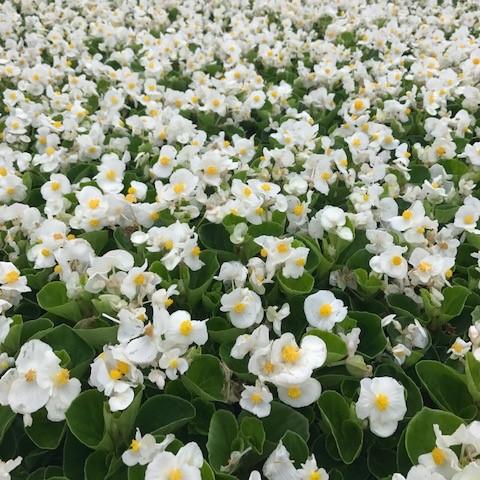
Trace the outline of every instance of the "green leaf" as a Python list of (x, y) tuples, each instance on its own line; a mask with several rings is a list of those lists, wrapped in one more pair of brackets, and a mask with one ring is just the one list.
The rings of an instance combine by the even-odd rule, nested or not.
[(219, 360), (217, 357), (210, 355), (197, 355), (193, 360), (187, 372), (181, 377), (182, 381), (186, 388), (194, 394), (208, 401), (225, 401), (224, 391), (225, 387), (225, 376)]
[(220, 266), (216, 254), (212, 251), (203, 251), (200, 255), (200, 259), (206, 264), (199, 270), (190, 272), (189, 286), (187, 290), (187, 298), (190, 305), (194, 306), (201, 301), (202, 296), (207, 290), (212, 281), (215, 274)]
[(37, 294), (37, 301), (40, 307), (50, 313), (52, 313), (73, 323), (77, 322), (83, 318), (80, 308), (77, 302), (70, 300), (67, 295), (67, 290), (65, 284), (60, 281), (54, 281), (45, 285)]
[(0, 443), (1, 443), (5, 434), (14, 420), (17, 415), (7, 406), (0, 406)]
[(448, 366), (437, 361), (427, 360), (423, 360), (416, 364), (416, 371), (421, 382), (431, 398), (441, 409), (449, 411), (462, 418), (469, 420), (473, 419), (477, 412), (477, 408), (474, 404), (473, 399), (468, 390), (465, 376), (458, 373)]
[(280, 402), (273, 401), (271, 405), (271, 412), (269, 416), (261, 419), (266, 435), (266, 440), (264, 450), (265, 455), (270, 454), (276, 447), (279, 441), (284, 435), (289, 430), (296, 433), (307, 442), (309, 435), (309, 423), (307, 418), (302, 414), (296, 410)]
[(87, 458), (92, 451), (83, 444), (67, 429), (63, 451), (63, 464), (64, 474), (71, 480), (84, 480), (84, 465)]
[(313, 288), (314, 284), (314, 279), (312, 275), (308, 272), (304, 271), (303, 275), (299, 278), (296, 279), (292, 278), (287, 278), (282, 275), (282, 273), (278, 273), (277, 277), (279, 284), (281, 290), (288, 295), (305, 295), (311, 292)]
[(442, 292), (444, 299), (441, 306), (441, 318), (442, 324), (449, 320), (461, 314), (463, 310), (466, 301), (471, 292), (470, 293), (470, 289), (457, 285), (449, 287), (446, 287)]
[(465, 370), (467, 385), (469, 391), (476, 403), (480, 401), (480, 362), (475, 359), (474, 355), (469, 351), (466, 356), (465, 366)]
[(108, 230), (98, 230), (100, 231), (85, 232), (78, 237), (88, 241), (94, 250), (97, 256), (103, 253), (103, 251), (107, 244), (109, 239)]
[(320, 329), (312, 329), (307, 332), (307, 335), (313, 335), (318, 337), (322, 339), (325, 343), (327, 347), (327, 358), (326, 363), (329, 364), (337, 362), (341, 360), (347, 356), (347, 347), (344, 341), (337, 335), (331, 332), (319, 330)]
[(85, 480), (105, 480), (107, 475), (109, 466), (109, 462), (107, 458), (107, 453), (102, 451), (95, 451), (89, 455), (84, 466)]
[(357, 350), (370, 360), (374, 358), (385, 350), (387, 342), (381, 323), (381, 318), (376, 314), (365, 312), (351, 311), (347, 316), (356, 321), (361, 330), (360, 337), (360, 344)]
[(414, 416), (407, 426), (405, 437), (405, 446), (409, 457), (413, 464), (417, 464), (419, 455), (431, 452), (436, 445), (436, 440), (433, 428), (433, 424), (438, 424), (443, 435), (450, 435), (463, 423), (462, 419), (451, 413), (425, 407)]
[[(201, 475), (201, 479), (204, 480), (215, 480), (215, 476), (214, 472), (210, 466), (205, 460), (200, 471)], [(143, 476), (142, 479), (144, 478)]]
[(289, 430), (284, 435), (281, 440), (283, 444), (289, 453), (291, 458), (294, 462), (296, 467), (300, 468), (301, 464), (305, 462), (309, 454), (309, 450), (307, 445), (305, 441), (301, 436), (296, 433)]
[(166, 394), (160, 394), (152, 397), (143, 403), (138, 413), (135, 424), (143, 434), (150, 433), (154, 435), (172, 433), (191, 421), (195, 416), (196, 412), (194, 406), (189, 402), (179, 397)]
[(206, 447), (208, 452), (209, 463), (215, 471), (220, 472), (222, 466), (227, 465), (231, 454), (233, 441), (237, 438), (238, 432), (238, 424), (234, 415), (230, 412), (226, 410), (219, 410), (214, 413), (211, 420)]
[(55, 450), (59, 445), (65, 432), (65, 422), (53, 422), (47, 419), (47, 410), (43, 408), (42, 409), (32, 414), (33, 422), (31, 426), (25, 428), (25, 430), (30, 439), (40, 448), (50, 450)]
[(66, 419), (69, 429), (78, 440), (89, 448), (103, 450), (109, 450), (113, 448), (113, 441), (108, 435), (105, 429), (105, 423), (103, 411), (105, 398), (102, 393), (96, 390), (86, 390), (79, 395), (72, 403), (66, 414)]
[(207, 325), (208, 330), (209, 334), (209, 338), (218, 343), (225, 343), (234, 342), (238, 336), (245, 332), (242, 329), (236, 328), (232, 326), (231, 322), (226, 319), (222, 317), (214, 316), (208, 320)]
[(361, 451), (363, 443), (363, 432), (358, 422), (352, 418), (348, 404), (340, 394), (334, 391), (326, 391), (320, 397), (317, 403), (321, 413), (323, 421), (325, 422), (335, 441), (340, 457), (344, 463), (351, 464), (359, 455)]
[(261, 420), (253, 416), (245, 416), (242, 420), (240, 424), (240, 431), (242, 435), (246, 440), (249, 445), (251, 445), (257, 454), (262, 454), (265, 441), (265, 431)]
[(74, 331), (89, 345), (96, 350), (101, 350), (104, 345), (115, 344), (117, 340), (117, 336), (118, 326), (113, 326), (109, 327), (85, 328), (75, 328)]

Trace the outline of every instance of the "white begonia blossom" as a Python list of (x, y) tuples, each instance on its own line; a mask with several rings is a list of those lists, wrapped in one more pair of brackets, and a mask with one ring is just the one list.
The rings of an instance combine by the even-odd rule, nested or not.
[(322, 391), (321, 385), (319, 381), (313, 378), (309, 378), (303, 382), (297, 384), (293, 384), (287, 387), (279, 385), (277, 388), (279, 399), (283, 402), (295, 408), (305, 407), (317, 401)]
[(405, 398), (405, 389), (401, 384), (391, 377), (378, 377), (374, 378), (365, 378), (360, 381), (360, 393), (359, 398), (355, 406), (357, 416), (361, 419), (368, 419), (370, 430), (376, 435), (383, 438), (391, 436), (397, 428), (398, 424), (404, 417), (407, 410)]
[(269, 416), (271, 411), (271, 403), (273, 399), (273, 396), (267, 386), (263, 385), (261, 382), (257, 381), (255, 386), (245, 386), (243, 391), (242, 391), (239, 403), (243, 409), (252, 413), (259, 418), (263, 418)]
[(180, 448), (176, 454), (166, 451), (159, 452), (148, 465), (145, 474), (145, 480), (200, 480), (201, 476), (200, 469), (203, 464), (203, 456), (201, 451), (196, 443), (191, 442)]
[(268, 480), (281, 480), (294, 479), (298, 476), (292, 460), (290, 458), (290, 454), (281, 441), (269, 456), (265, 462), (263, 468), (263, 473)]
[(254, 292), (246, 288), (236, 288), (230, 293), (222, 295), (221, 300), (221, 304), (220, 311), (228, 313), (230, 320), (235, 327), (240, 328), (247, 328), (262, 321), (264, 314), (261, 298)]
[(22, 461), (22, 457), (19, 456), (14, 459), (9, 460), (5, 462), (1, 460), (0, 461), (0, 480), (10, 480), (11, 478), (10, 472), (11, 472), (15, 469), (20, 465)]
[(408, 268), (408, 264), (403, 255), (407, 251), (407, 247), (393, 246), (383, 252), (371, 258), (369, 264), (373, 271), (380, 274), (385, 274), (389, 277), (396, 279), (403, 279), (407, 276)]
[(345, 307), (343, 301), (337, 299), (330, 291), (320, 290), (314, 294), (310, 295), (305, 299), (304, 306), (304, 310), (306, 318), (309, 324), (314, 327), (322, 330), (331, 331), (335, 324), (341, 322), (347, 316), (347, 307)]

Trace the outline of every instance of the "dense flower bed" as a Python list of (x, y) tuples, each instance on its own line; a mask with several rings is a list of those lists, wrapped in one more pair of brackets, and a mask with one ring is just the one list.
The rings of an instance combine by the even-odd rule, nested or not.
[(139, 480), (370, 480), (471, 480), (480, 478), (480, 306), (480, 187), (480, 12), (477, 1), (295, 0), (3, 0), (0, 9), (0, 423), (0, 479)]

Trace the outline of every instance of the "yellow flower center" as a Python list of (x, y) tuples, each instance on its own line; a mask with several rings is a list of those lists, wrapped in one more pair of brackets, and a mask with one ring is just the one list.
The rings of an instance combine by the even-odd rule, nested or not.
[(391, 258), (391, 264), (395, 266), (399, 266), (402, 262), (402, 257), (398, 255), (396, 255)]
[(257, 392), (255, 392), (251, 394), (250, 398), (251, 402), (257, 405), (263, 402), (261, 401), (263, 400), (261, 394)]
[(293, 207), (293, 212), (296, 216), (300, 216), (303, 214), (304, 210), (304, 205), (299, 203), (300, 204), (295, 205), (294, 209)]
[(183, 478), (183, 474), (181, 470), (177, 468), (175, 468), (171, 470), (170, 471), (168, 474), (168, 480), (182, 480)]
[(385, 411), (388, 407), (390, 403), (389, 398), (384, 394), (380, 393), (375, 395), (375, 405), (377, 409), (381, 411)]
[(305, 266), (305, 264), (306, 262), (304, 258), (298, 258), (295, 262), (296, 266), (301, 267)]
[(289, 250), (289, 246), (287, 243), (283, 242), (282, 242), (278, 244), (276, 248), (277, 248), (278, 253), (279, 253), (283, 254), (288, 252)]
[(272, 374), (275, 368), (274, 364), (272, 362), (268, 361), (263, 364), (262, 368), (265, 374), (270, 375), (268, 374)]
[(130, 367), (129, 364), (123, 361), (117, 361), (116, 364), (116, 368), (122, 375), (126, 375), (129, 371)]
[(134, 283), (139, 286), (145, 284), (145, 275), (141, 273), (134, 277)]
[(20, 273), (19, 272), (15, 270), (10, 270), (12, 271), (7, 272), (4, 277), (4, 282), (7, 283), (14, 283), (19, 279), (20, 275)]
[(41, 251), (42, 256), (47, 257), (51, 255), (51, 251), (47, 248), (43, 248)]
[(466, 224), (470, 225), (475, 223), (475, 219), (473, 215), (471, 214), (466, 214), (463, 219), (465, 224)]
[(117, 176), (116, 172), (112, 169), (109, 169), (106, 173), (106, 177), (108, 180), (113, 181), (115, 180)]
[(242, 302), (238, 302), (240, 303), (236, 303), (233, 308), (234, 312), (239, 314), (243, 313), (246, 307), (246, 304)]
[(205, 169), (205, 173), (208, 175), (216, 175), (218, 172), (218, 168), (212, 164)]
[(429, 262), (423, 261), (421, 261), (418, 265), (419, 270), (423, 272), (427, 272), (431, 270), (432, 266)]
[(100, 199), (98, 198), (93, 198), (88, 201), (88, 205), (90, 209), (95, 209), (99, 207), (100, 203)]
[(61, 185), (58, 181), (52, 181), (51, 186), (51, 190), (56, 191), (58, 191), (60, 189)]
[(402, 214), (402, 218), (407, 221), (412, 219), (413, 217), (413, 212), (411, 210), (407, 209)]
[(55, 152), (55, 148), (51, 146), (47, 147), (45, 151), (48, 156), (52, 156)]
[(31, 369), (27, 371), (24, 376), (26, 381), (30, 383), (31, 382), (35, 381), (37, 377), (37, 373), (35, 370)]
[(364, 107), (364, 102), (360, 99), (356, 99), (353, 104), (355, 110), (362, 110)]
[(69, 382), (70, 378), (70, 373), (68, 369), (62, 368), (56, 373), (54, 381), (56, 385), (65, 385)]
[(6, 168), (2, 166), (1, 168), (0, 166), (0, 176), (6, 176), (7, 174), (7, 170)]
[(244, 187), (243, 190), (243, 195), (246, 197), (250, 197), (252, 194), (253, 193), (250, 187)]
[(175, 369), (178, 367), (178, 359), (174, 358), (169, 361), (169, 367)]
[(159, 163), (163, 165), (164, 166), (168, 166), (170, 163), (170, 157), (164, 155), (159, 158)]
[(192, 325), (192, 321), (187, 319), (187, 320), (182, 321), (179, 328), (180, 333), (184, 336), (189, 336), (192, 331), (193, 327)]
[(436, 148), (436, 152), (438, 156), (442, 156), (445, 155), (446, 151), (445, 147), (441, 146), (440, 146)]
[(140, 442), (138, 440), (134, 439), (133, 438), (130, 445), (130, 449), (134, 452), (137, 453), (140, 449)]
[(309, 479), (307, 480), (321, 480), (321, 476), (320, 472), (316, 471), (309, 473)]
[(196, 246), (192, 248), (191, 253), (194, 256), (198, 257), (200, 255), (201, 251), (199, 247), (197, 246)]
[(326, 303), (322, 305), (321, 305), (319, 309), (319, 315), (323, 317), (326, 317), (332, 314), (333, 310), (333, 308), (331, 304), (330, 303)]
[(436, 465), (443, 465), (446, 460), (446, 456), (444, 452), (441, 448), (436, 447), (431, 451), (432, 458)]
[(289, 397), (293, 399), (298, 399), (301, 395), (301, 389), (298, 387), (290, 387), (289, 389), (288, 387), (287, 393), (288, 397)]
[(331, 179), (332, 175), (332, 173), (328, 171), (325, 171), (321, 173), (321, 176), (322, 180), (327, 181)]
[(170, 239), (169, 239), (164, 242), (164, 248), (167, 250), (171, 250), (173, 248), (174, 244), (172, 240)]
[(293, 364), (297, 362), (301, 356), (299, 348), (295, 345), (287, 345), (282, 348), (282, 350), (281, 355), (284, 362)]
[(177, 183), (176, 182), (173, 186), (173, 189), (176, 194), (179, 194), (184, 192), (186, 187), (185, 183), (181, 182)]

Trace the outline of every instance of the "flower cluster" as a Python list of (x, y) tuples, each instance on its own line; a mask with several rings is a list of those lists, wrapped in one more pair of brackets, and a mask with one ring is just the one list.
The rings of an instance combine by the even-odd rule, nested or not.
[(173, 480), (244, 479), (258, 480), (401, 479), (464, 480), (478, 476), (478, 413), (480, 397), (480, 17), (477, 1), (301, 0), (77, 0), (4, 0), (0, 5), (0, 457), (17, 459), (0, 464), (0, 478), (31, 478), (139, 478)]

